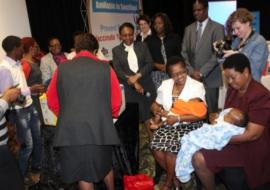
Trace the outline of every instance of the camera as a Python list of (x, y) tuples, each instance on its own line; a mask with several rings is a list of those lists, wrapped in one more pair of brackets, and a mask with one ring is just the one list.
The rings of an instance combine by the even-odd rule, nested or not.
[(226, 37), (222, 40), (216, 42), (215, 47), (217, 50), (217, 56), (220, 58), (222, 58), (224, 54), (223, 51), (226, 50), (231, 50), (231, 48), (232, 38), (228, 36)]
[(24, 105), (26, 100), (26, 97), (24, 95), (20, 95), (19, 97), (18, 95), (17, 101), (16, 99), (15, 104), (20, 105)]

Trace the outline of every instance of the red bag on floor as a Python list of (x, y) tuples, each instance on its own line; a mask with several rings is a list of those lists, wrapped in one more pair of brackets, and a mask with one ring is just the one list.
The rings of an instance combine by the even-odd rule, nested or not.
[(124, 179), (124, 190), (154, 190), (154, 183), (153, 178), (150, 177), (143, 174), (136, 174), (138, 175), (130, 176), (125, 175), (123, 181)]

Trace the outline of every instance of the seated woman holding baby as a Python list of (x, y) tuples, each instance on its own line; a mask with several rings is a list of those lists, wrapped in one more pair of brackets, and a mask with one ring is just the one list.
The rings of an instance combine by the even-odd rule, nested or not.
[[(170, 77), (169, 79), (163, 81), (157, 92), (157, 97), (155, 101), (151, 106), (151, 110), (155, 117), (151, 122), (152, 129), (156, 129), (153, 134), (150, 146), (153, 151), (154, 157), (162, 168), (166, 173), (166, 179), (164, 184), (160, 190), (171, 190), (173, 185), (177, 185), (175, 175), (175, 167), (176, 155), (180, 148), (180, 143), (181, 137), (189, 132), (202, 126), (203, 122), (206, 117), (205, 90), (203, 84), (195, 80), (188, 76), (185, 62), (180, 57), (171, 57), (167, 62), (166, 67), (166, 71)], [(162, 127), (153, 127), (160, 118), (162, 121)], [(181, 106), (178, 105), (184, 105), (189, 108), (189, 112), (183, 114), (183, 111), (187, 111), (188, 109), (180, 110)], [(198, 106), (200, 109), (199, 114), (194, 107)]]
[(194, 170), (192, 163), (192, 158), (194, 154), (198, 151), (202, 149), (211, 150), (221, 150), (228, 144), (230, 140), (233, 136), (242, 134), (245, 132), (245, 128), (247, 124), (248, 118), (246, 114), (242, 111), (236, 108), (227, 108), (222, 111), (218, 114), (216, 114), (215, 120), (211, 124), (205, 123), (201, 127), (197, 129), (192, 131), (186, 135), (181, 138), (181, 146), (180, 150), (177, 155), (175, 172), (177, 177), (181, 183), (189, 184), (192, 185), (191, 175)]
[(270, 97), (270, 93), (264, 86), (256, 81), (252, 77), (252, 70), (249, 59), (243, 54), (239, 53), (229, 56), (223, 63), (224, 74), (229, 85), (225, 102), (225, 108), (233, 107), (238, 109), (248, 115), (248, 122), (243, 133), (232, 137), (227, 145), (221, 151), (203, 149), (195, 153), (193, 157), (193, 167), (205, 190), (215, 190), (215, 174), (222, 178), (222, 181), (225, 182), (227, 189), (232, 190), (269, 189), (270, 186), (266, 187), (270, 181)]

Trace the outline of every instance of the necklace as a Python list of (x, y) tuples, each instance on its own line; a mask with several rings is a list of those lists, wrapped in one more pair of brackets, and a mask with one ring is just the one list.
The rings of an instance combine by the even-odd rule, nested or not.
[(172, 93), (174, 96), (179, 96), (181, 93), (183, 89), (183, 86), (178, 86), (174, 85)]

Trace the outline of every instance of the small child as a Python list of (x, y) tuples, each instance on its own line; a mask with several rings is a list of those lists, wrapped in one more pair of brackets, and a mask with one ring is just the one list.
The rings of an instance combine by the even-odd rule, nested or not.
[(235, 108), (230, 108), (223, 110), (215, 120), (214, 124), (210, 124), (204, 123), (202, 127), (190, 132), (181, 139), (181, 147), (178, 153), (176, 161), (176, 166), (175, 170), (177, 178), (183, 183), (185, 183), (189, 181), (191, 177), (190, 175), (194, 170), (191, 162), (193, 154), (197, 151), (203, 148), (208, 150), (215, 149), (220, 150), (227, 145), (230, 140), (232, 136), (241, 134), (245, 131), (245, 127), (247, 123), (247, 116), (241, 111)]
[[(245, 126), (247, 123), (247, 117), (241, 110), (234, 108), (230, 108), (223, 110), (223, 111), (216, 115), (216, 117), (213, 122), (212, 124), (217, 124), (217, 123), (226, 122), (235, 125), (239, 127), (245, 127)], [(212, 125), (214, 126), (216, 125)]]
[(186, 101), (179, 99), (175, 100), (172, 107), (169, 112), (164, 111), (163, 110), (161, 115), (157, 114), (150, 120), (150, 129), (154, 129), (153, 130), (160, 128), (162, 125), (166, 124), (166, 117), (170, 115), (174, 115), (179, 117), (178, 121), (179, 119), (180, 121), (181, 116), (186, 115), (192, 115), (200, 117), (204, 116), (206, 114), (207, 110), (205, 103), (199, 98), (192, 98), (186, 102)]

